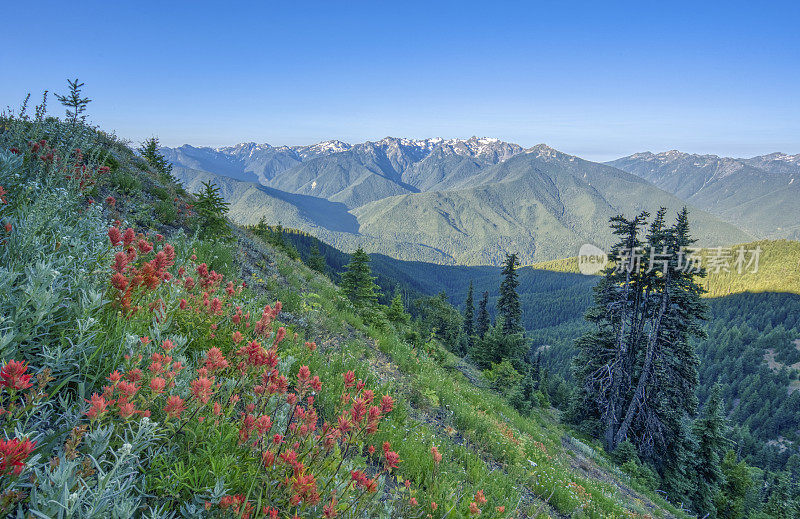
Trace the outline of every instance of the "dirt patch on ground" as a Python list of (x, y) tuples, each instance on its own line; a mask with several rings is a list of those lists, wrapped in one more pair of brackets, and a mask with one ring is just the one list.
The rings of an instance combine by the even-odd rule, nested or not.
[[(791, 370), (800, 371), (800, 362), (795, 363), (787, 366), (781, 363), (776, 360), (776, 353), (774, 349), (770, 348), (765, 351), (764, 360), (772, 371), (777, 373), (784, 367)], [(791, 380), (787, 389), (788, 393), (791, 394), (796, 391), (800, 391), (800, 379), (794, 379), (796, 380)], [(795, 348), (800, 352), (800, 339), (794, 340)]]

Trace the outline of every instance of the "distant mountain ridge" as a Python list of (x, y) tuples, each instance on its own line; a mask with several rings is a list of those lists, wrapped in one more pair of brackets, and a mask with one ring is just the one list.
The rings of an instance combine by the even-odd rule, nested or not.
[(649, 152), (638, 153), (612, 161), (607, 164), (644, 178), (690, 203), (740, 227), (755, 237), (800, 239), (800, 155), (791, 155), (776, 153), (748, 158), (736, 158), (690, 154), (673, 150), (656, 154)]
[[(231, 205), (231, 216), (242, 223), (253, 224), (264, 218), (267, 223), (286, 225), (307, 231), (348, 252), (357, 247), (401, 259), (450, 264), (499, 264), (507, 252), (516, 252), (525, 263), (574, 255), (583, 242), (609, 246), (608, 219), (617, 213), (653, 212), (663, 205), (676, 212), (687, 203), (644, 179), (611, 166), (587, 161), (541, 144), (528, 149), (496, 139), (474, 137), (469, 139), (410, 139), (390, 138), (353, 145), (332, 141), (301, 147), (273, 147), (269, 145), (244, 144), (218, 149), (185, 146), (164, 152), (175, 166), (174, 173), (191, 190), (198, 190), (202, 181), (217, 182)], [(754, 237), (690, 205), (692, 222), (704, 246), (748, 241)]]

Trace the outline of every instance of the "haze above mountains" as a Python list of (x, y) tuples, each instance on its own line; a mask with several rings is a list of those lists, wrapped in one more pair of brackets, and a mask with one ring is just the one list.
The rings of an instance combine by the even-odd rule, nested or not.
[(243, 224), (255, 224), (263, 217), (267, 223), (302, 229), (339, 248), (350, 251), (358, 246), (401, 259), (453, 264), (498, 264), (507, 252), (517, 252), (524, 264), (575, 255), (583, 242), (609, 246), (608, 218), (619, 213), (631, 214), (664, 206), (674, 213), (685, 205), (690, 209), (694, 232), (704, 246), (730, 245), (758, 238), (799, 238), (800, 229), (800, 155), (773, 154), (744, 159), (688, 154), (679, 152), (639, 153), (603, 164), (568, 155), (541, 144), (528, 149), (493, 138), (414, 140), (388, 137), (383, 140), (352, 145), (334, 140), (307, 146), (274, 146), (250, 143), (216, 149), (188, 146), (161, 149), (174, 166), (174, 175), (193, 192), (206, 180), (217, 184), (231, 205), (231, 218)]

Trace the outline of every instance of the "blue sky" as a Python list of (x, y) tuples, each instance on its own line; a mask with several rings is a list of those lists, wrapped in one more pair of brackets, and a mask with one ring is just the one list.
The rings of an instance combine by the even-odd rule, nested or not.
[[(354, 142), (379, 139), (387, 135), (419, 138), (493, 136), (528, 146), (544, 142), (560, 150), (594, 160), (606, 160), (638, 151), (677, 149), (690, 152), (748, 156), (776, 151), (800, 154), (800, 8), (796, 2), (375, 2), (229, 2), (218, 5), (202, 2), (77, 2), (71, 3), (39, 1), (34, 8), (17, 1), (3, 8), (5, 21), (0, 37), (0, 106), (17, 106), (29, 90), (35, 101), (42, 90), (63, 92), (66, 78), (77, 76), (86, 83), (91, 121), (135, 142), (156, 134), (164, 144), (224, 145), (247, 141), (300, 145), (333, 138)], [(62, 111), (52, 102), (50, 111)]]

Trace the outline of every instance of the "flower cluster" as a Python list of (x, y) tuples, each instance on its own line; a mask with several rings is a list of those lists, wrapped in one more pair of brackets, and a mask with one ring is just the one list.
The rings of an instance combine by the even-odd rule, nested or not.
[(9, 474), (19, 476), (24, 470), (26, 461), (30, 456), (36, 444), (27, 439), (19, 440), (21, 439), (13, 438), (7, 441), (0, 439), (0, 477)]
[[(344, 389), (334, 401), (338, 402), (331, 423), (320, 418), (316, 400), (326, 386), (320, 376), (313, 373), (308, 362), (295, 367), (296, 371), (281, 366), (281, 351), (287, 342), (300, 346), (309, 360), (318, 353), (314, 342), (298, 343), (297, 334), (290, 335), (277, 321), (282, 311), (281, 301), (263, 307), (256, 321), (236, 301), (245, 285), (229, 281), (192, 255), (190, 263), (175, 269), (175, 250), (158, 235), (153, 239), (116, 225), (108, 230), (108, 238), (115, 251), (111, 283), (115, 304), (129, 317), (159, 301), (157, 290), (162, 284), (171, 284), (170, 296), (180, 301), (172, 317), (210, 343), (200, 355), (196, 369), (188, 369), (175, 359), (174, 346), (169, 339), (155, 345), (145, 336), (139, 342), (140, 351), (126, 357), (125, 364), (109, 374), (106, 386), (87, 400), (86, 415), (93, 424), (153, 418), (181, 439), (180, 431), (192, 431), (192, 436), (223, 437), (233, 428), (237, 433), (227, 449), (241, 460), (259, 460), (258, 486), (270, 489), (270, 508), (258, 509), (242, 495), (235, 492), (207, 505), (243, 517), (271, 517), (306, 513), (334, 517), (346, 510), (355, 513), (376, 496), (382, 477), (398, 467), (402, 460), (388, 442), (384, 444), (380, 465), (371, 471), (354, 469), (344, 461), (364, 450), (368, 438), (378, 432), (380, 423), (395, 406), (390, 395), (378, 395), (351, 371), (343, 373)], [(162, 313), (171, 310), (163, 303)]]
[[(92, 421), (99, 420), (110, 414), (124, 420), (131, 419), (138, 416), (149, 417), (154, 409), (162, 408), (167, 418), (178, 418), (183, 410), (183, 400), (175, 395), (166, 395), (165, 391), (174, 388), (177, 375), (184, 369), (180, 361), (174, 361), (169, 353), (174, 347), (170, 340), (164, 340), (160, 347), (161, 351), (157, 351), (148, 356), (146, 363), (144, 356), (140, 355), (133, 359), (127, 356), (128, 368), (123, 374), (116, 370), (107, 377), (109, 384), (103, 386), (102, 394), (94, 393), (87, 401), (89, 408), (86, 414)], [(141, 341), (144, 345), (149, 343), (149, 338), (143, 337)]]
[[(133, 315), (142, 308), (137, 304), (141, 298), (149, 292), (156, 290), (162, 283), (170, 280), (172, 276), (168, 269), (175, 264), (175, 251), (173, 246), (168, 243), (161, 244), (157, 252), (154, 245), (145, 235), (136, 233), (132, 228), (127, 228), (124, 232), (115, 226), (108, 229), (108, 237), (113, 248), (118, 250), (115, 254), (112, 266), (113, 274), (111, 278), (111, 284), (115, 292), (115, 302), (126, 315)], [(149, 305), (150, 311), (163, 310), (163, 304), (158, 300)]]

